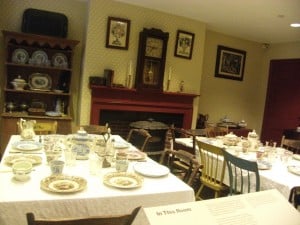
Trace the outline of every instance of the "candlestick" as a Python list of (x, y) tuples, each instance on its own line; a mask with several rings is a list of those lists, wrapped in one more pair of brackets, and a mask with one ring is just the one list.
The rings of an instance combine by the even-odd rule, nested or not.
[(170, 85), (170, 80), (168, 78), (167, 83), (166, 91), (167, 90), (168, 92)]
[(168, 80), (171, 80), (172, 72), (172, 67), (169, 67), (169, 71)]
[(132, 75), (132, 61), (130, 60), (129, 64), (129, 68), (128, 75)]
[(129, 88), (131, 88), (131, 75), (128, 75), (127, 86)]

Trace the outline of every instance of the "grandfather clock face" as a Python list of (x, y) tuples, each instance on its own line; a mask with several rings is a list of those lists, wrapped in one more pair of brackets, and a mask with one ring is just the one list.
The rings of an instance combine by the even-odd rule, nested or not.
[(137, 61), (136, 88), (139, 90), (163, 91), (163, 85), (165, 65), (167, 46), (168, 38), (169, 34), (157, 29), (148, 29), (144, 28), (144, 29), (141, 33), (140, 31), (139, 48)]

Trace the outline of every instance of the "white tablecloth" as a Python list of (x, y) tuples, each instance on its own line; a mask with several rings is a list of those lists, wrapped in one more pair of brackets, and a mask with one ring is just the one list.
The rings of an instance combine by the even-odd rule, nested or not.
[[(282, 163), (278, 157), (272, 165), (272, 168), (267, 170), (259, 170), (260, 178), (260, 190), (276, 189), (284, 195), (288, 199), (291, 189), (295, 186), (300, 186), (300, 176), (294, 174), (288, 171), (287, 166)], [(229, 147), (221, 144), (223, 142), (219, 139), (211, 139), (204, 137), (197, 137), (199, 140), (220, 146), (224, 147), (230, 151), (235, 151), (236, 146)], [(192, 147), (192, 138), (176, 138), (176, 142), (187, 146)], [(228, 185), (229, 183), (229, 179), (228, 174), (226, 169), (226, 171), (224, 179), (224, 183)], [(255, 153), (253, 152), (247, 155), (243, 156), (244, 158), (248, 157), (253, 160), (255, 157)], [(293, 160), (288, 164), (293, 165), (300, 165), (300, 161), (296, 160)]]
[[(137, 206), (149, 207), (177, 203), (189, 202), (194, 201), (194, 190), (170, 173), (166, 177), (154, 178), (144, 177), (144, 182), (141, 188), (133, 189), (118, 189), (109, 187), (104, 185), (102, 179), (103, 174), (116, 169), (112, 168), (102, 168), (100, 175), (90, 175), (88, 164), (88, 160), (77, 160), (75, 167), (64, 167), (64, 173), (68, 175), (74, 175), (84, 177), (88, 183), (87, 188), (81, 192), (69, 194), (58, 194), (46, 192), (40, 189), (40, 181), (44, 178), (50, 175), (50, 169), (46, 162), (44, 154), (40, 154), (43, 158), (43, 163), (34, 167), (34, 171), (32, 171), (30, 180), (23, 182), (18, 182), (14, 180), (11, 172), (4, 172), (11, 167), (4, 164), (4, 159), (9, 153), (12, 143), (19, 140), (20, 136), (12, 136), (3, 157), (0, 167), (0, 225), (27, 225), (25, 214), (28, 212), (34, 212), (38, 218), (58, 218), (88, 216), (102, 216), (129, 213)], [(137, 220), (134, 224), (144, 224), (143, 211), (138, 216)], [(132, 162), (129, 167), (129, 171), (133, 172), (132, 163), (139, 163), (137, 162)]]

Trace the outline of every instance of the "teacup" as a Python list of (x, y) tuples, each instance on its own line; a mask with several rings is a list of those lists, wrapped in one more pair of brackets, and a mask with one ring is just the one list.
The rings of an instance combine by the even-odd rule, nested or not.
[(15, 179), (19, 181), (25, 181), (29, 179), (30, 178), (30, 174), (32, 170), (32, 163), (29, 161), (18, 161), (13, 164), (12, 169), (14, 176)]
[(50, 167), (52, 175), (57, 175), (62, 174), (65, 162), (64, 164), (64, 161), (60, 160), (53, 160), (51, 161), (50, 162)]

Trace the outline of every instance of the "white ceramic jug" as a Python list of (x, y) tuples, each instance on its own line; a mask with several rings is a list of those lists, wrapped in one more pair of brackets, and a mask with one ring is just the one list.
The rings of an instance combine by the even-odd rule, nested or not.
[(22, 139), (27, 140), (31, 140), (35, 137), (34, 126), (34, 124), (37, 122), (34, 120), (30, 120), (26, 121), (25, 119), (20, 118), (18, 125), (20, 133)]

